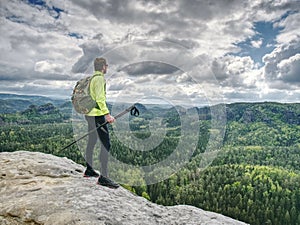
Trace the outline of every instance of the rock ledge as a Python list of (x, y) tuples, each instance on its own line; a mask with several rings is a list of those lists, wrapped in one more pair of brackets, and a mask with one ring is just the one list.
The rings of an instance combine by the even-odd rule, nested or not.
[(71, 159), (57, 157), (52, 155), (36, 152), (17, 151), (11, 153), (1, 152), (0, 157), (1, 170), (0, 177), (0, 224), (34, 224), (57, 225), (73, 224), (80, 225), (139, 225), (152, 225), (156, 224), (163, 225), (177, 225), (211, 224), (215, 225), (224, 224), (240, 225), (245, 224), (219, 214), (202, 210), (195, 207), (183, 205), (173, 206), (168, 207), (155, 204), (141, 197), (135, 195), (121, 187), (115, 190), (97, 185), (96, 184), (96, 178), (82, 178), (84, 167), (75, 163)]

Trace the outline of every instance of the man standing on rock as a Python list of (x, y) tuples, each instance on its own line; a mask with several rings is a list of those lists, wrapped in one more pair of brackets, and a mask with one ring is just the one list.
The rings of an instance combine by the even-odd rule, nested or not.
[[(101, 185), (106, 186), (113, 188), (117, 188), (120, 186), (108, 178), (108, 155), (110, 148), (110, 140), (108, 128), (104, 125), (96, 131), (89, 134), (88, 139), (86, 150), (86, 156), (87, 168), (83, 175), (86, 177), (99, 177), (97, 183)], [(103, 76), (106, 74), (108, 66), (105, 58), (96, 58), (94, 61), (94, 69), (95, 71), (90, 83), (90, 94), (93, 99), (97, 102), (97, 106), (91, 110), (88, 114), (85, 115), (85, 119), (87, 120), (88, 126), (89, 131), (107, 122), (112, 123), (116, 120), (110, 114), (106, 104), (106, 82)], [(97, 135), (101, 142), (100, 162), (101, 166), (100, 170), (101, 174), (100, 176), (92, 167), (93, 157), (93, 151), (97, 141)]]

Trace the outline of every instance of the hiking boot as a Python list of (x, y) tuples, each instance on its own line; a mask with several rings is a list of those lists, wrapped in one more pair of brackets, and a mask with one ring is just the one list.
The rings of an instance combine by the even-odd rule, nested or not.
[(98, 180), (97, 184), (108, 187), (113, 188), (118, 188), (119, 186), (120, 185), (116, 183), (108, 178), (101, 175), (98, 179)]
[(95, 170), (91, 168), (87, 168), (84, 173), (84, 177), (99, 177), (99, 175)]

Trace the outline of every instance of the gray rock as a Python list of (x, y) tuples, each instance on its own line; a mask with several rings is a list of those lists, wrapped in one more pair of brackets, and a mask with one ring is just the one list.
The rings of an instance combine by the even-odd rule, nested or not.
[(224, 224), (246, 224), (216, 213), (210, 212), (194, 207), (185, 205), (171, 206), (170, 207), (154, 204), (143, 198), (135, 195), (121, 187), (116, 190), (100, 186), (96, 184), (96, 178), (84, 178), (82, 175), (85, 168), (66, 158), (61, 158), (48, 154), (33, 152), (18, 151), (10, 153), (4, 152), (0, 153), (0, 163), (1, 167), (0, 180), (0, 224), (28, 224), (63, 225), (67, 224), (82, 225), (142, 225), (152, 224), (167, 225), (176, 225), (211, 224), (215, 225)]

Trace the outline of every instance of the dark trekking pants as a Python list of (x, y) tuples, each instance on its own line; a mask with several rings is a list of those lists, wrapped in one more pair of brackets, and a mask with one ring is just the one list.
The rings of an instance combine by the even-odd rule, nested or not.
[[(88, 137), (88, 142), (86, 150), (86, 160), (88, 164), (87, 166), (92, 166), (93, 164), (93, 151), (97, 141), (98, 136), (99, 138), (101, 143), (100, 162), (100, 171), (103, 176), (107, 177), (108, 175), (108, 153), (110, 149), (110, 143), (109, 132), (106, 124), (102, 128), (98, 128), (97, 131), (90, 133)], [(88, 131), (89, 131), (96, 128), (95, 127), (105, 123), (105, 116), (85, 116), (86, 121), (87, 119), (88, 125)]]

